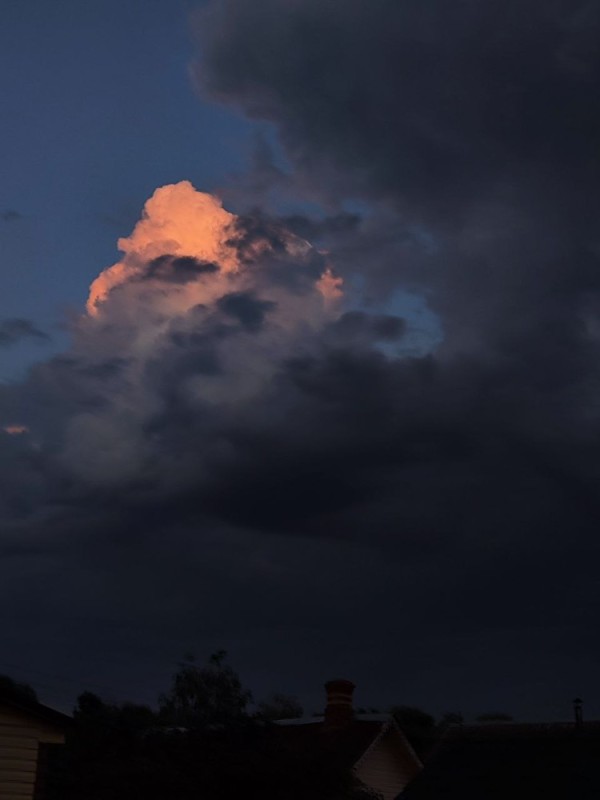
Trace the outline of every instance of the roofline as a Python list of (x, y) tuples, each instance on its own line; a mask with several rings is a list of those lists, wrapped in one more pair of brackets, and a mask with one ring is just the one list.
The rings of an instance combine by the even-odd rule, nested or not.
[(391, 714), (387, 721), (383, 721), (380, 730), (371, 743), (353, 765), (352, 769), (356, 770), (365, 757), (372, 751), (377, 744), (390, 730), (394, 729), (400, 736), (408, 754), (418, 768), (422, 769), (423, 765), (410, 743), (392, 715)]
[(66, 714), (36, 701), (22, 701), (18, 698), (4, 696), (0, 694), (0, 703), (11, 707), (26, 714), (37, 717), (51, 723), (61, 727), (66, 727), (73, 724), (73, 718)]
[(411, 744), (393, 716), (392, 714), (391, 720), (391, 724), (401, 736), (412, 758), (417, 766), (421, 769), (423, 768), (423, 763), (419, 757)]
[[(319, 724), (323, 724), (325, 720), (324, 715), (318, 714), (319, 715), (304, 716), (296, 718), (288, 718), (276, 720), (272, 720), (275, 724), (285, 726)], [(388, 723), (390, 716), (389, 714), (363, 713), (353, 715), (353, 722), (373, 722)]]

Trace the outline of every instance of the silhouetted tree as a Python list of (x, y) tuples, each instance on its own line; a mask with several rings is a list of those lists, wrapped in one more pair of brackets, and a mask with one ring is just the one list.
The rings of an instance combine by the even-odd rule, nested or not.
[(206, 666), (198, 666), (192, 656), (180, 664), (180, 670), (174, 675), (171, 690), (159, 698), (161, 720), (175, 726), (179, 726), (191, 729), (200, 729), (222, 725), (227, 725), (247, 719), (247, 707), (252, 697), (251, 692), (243, 688), (239, 676), (226, 662), (226, 651), (221, 650), (211, 655)]
[(18, 682), (6, 675), (0, 675), (0, 692), (3, 696), (16, 700), (20, 699), (37, 702), (38, 699), (35, 690), (27, 683)]
[(257, 710), (257, 716), (262, 719), (275, 721), (276, 720), (300, 718), (304, 713), (303, 708), (298, 699), (292, 696), (281, 693), (275, 693), (259, 704)]

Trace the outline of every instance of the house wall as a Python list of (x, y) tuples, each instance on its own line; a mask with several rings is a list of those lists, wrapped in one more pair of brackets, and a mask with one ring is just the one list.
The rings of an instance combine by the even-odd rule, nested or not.
[(365, 785), (380, 793), (385, 800), (393, 800), (416, 775), (419, 771), (419, 767), (407, 751), (405, 743), (397, 731), (390, 729), (365, 755), (358, 763), (355, 768), (355, 774)]
[(37, 768), (39, 742), (64, 743), (64, 736), (56, 727), (7, 706), (0, 705), (0, 800), (33, 800)]

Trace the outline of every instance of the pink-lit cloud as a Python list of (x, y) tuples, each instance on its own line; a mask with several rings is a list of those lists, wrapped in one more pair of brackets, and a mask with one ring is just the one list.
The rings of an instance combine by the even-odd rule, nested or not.
[(6, 425), (1, 429), (7, 434), (13, 436), (17, 436), (25, 434), (29, 432), (29, 428), (25, 425), (12, 423), (14, 424), (10, 424)]

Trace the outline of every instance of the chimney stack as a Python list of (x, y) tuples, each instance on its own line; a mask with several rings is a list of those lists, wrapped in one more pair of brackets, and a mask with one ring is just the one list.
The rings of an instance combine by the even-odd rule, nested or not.
[(341, 728), (350, 724), (354, 718), (353, 705), (353, 693), (355, 686), (351, 681), (343, 679), (329, 680), (325, 685), (327, 696), (327, 702), (325, 712), (325, 727), (329, 729)]

